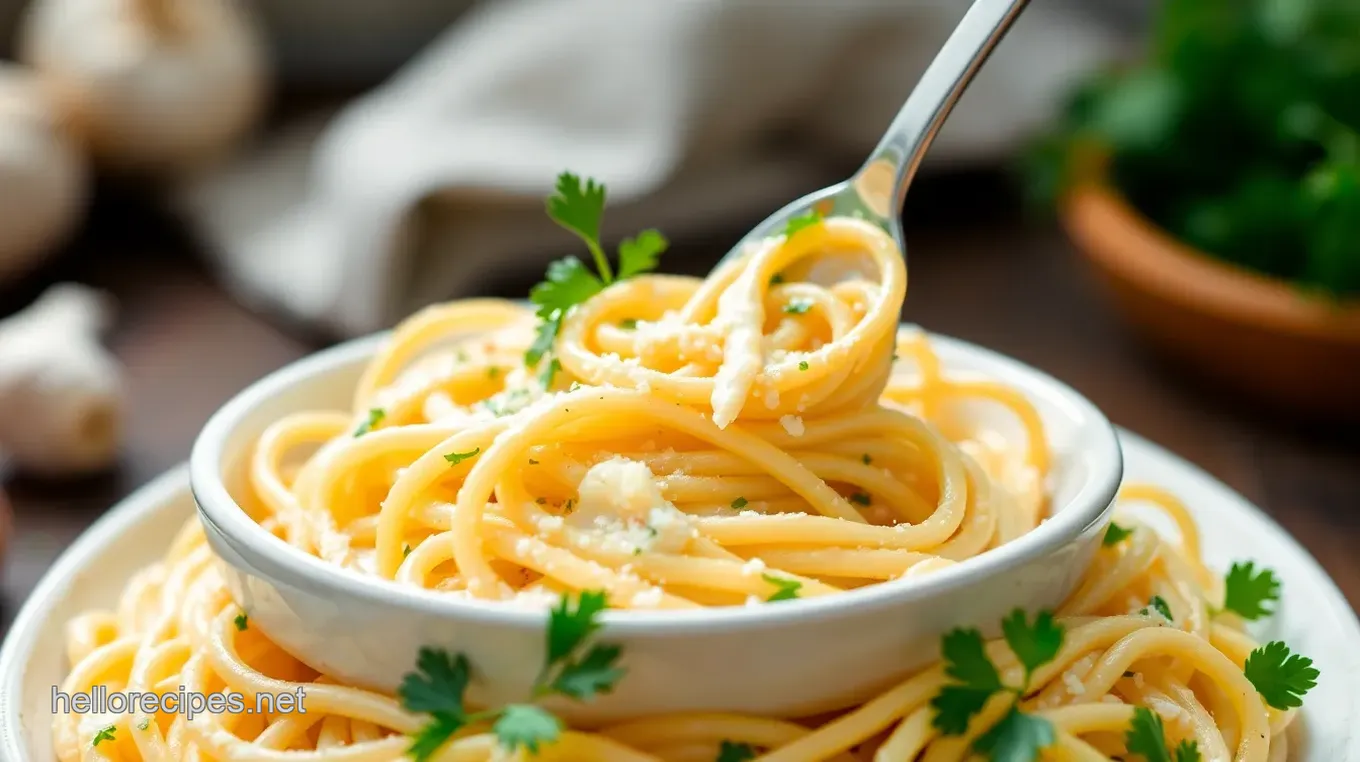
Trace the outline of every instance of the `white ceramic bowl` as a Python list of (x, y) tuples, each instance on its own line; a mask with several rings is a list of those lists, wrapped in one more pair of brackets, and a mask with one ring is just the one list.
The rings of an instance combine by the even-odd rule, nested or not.
[[(1051, 478), (1052, 517), (1026, 536), (955, 566), (922, 577), (879, 584), (836, 595), (770, 605), (681, 612), (605, 612), (600, 640), (621, 645), (627, 674), (614, 693), (595, 702), (554, 707), (573, 721), (587, 723), (674, 711), (729, 710), (791, 717), (836, 708), (867, 696), (906, 672), (937, 658), (939, 635), (955, 626), (978, 626), (993, 634), (1000, 619), (1017, 606), (1031, 611), (1056, 606), (1072, 589), (1098, 543), (1123, 472), (1122, 456), (1113, 427), (1089, 401), (1051, 377), (996, 353), (957, 340), (933, 336), (935, 349), (950, 372), (976, 372), (1020, 389), (1039, 408), (1055, 455)], [(466, 653), (477, 675), (469, 699), (480, 704), (523, 700), (544, 657), (545, 612), (476, 603), (342, 569), (296, 550), (259, 527), (234, 498), (253, 444), (267, 426), (295, 410), (348, 409), (361, 370), (384, 335), (341, 344), (281, 369), (241, 392), (210, 419), (194, 445), (190, 462), (192, 488), (210, 544), (223, 561), (229, 588), (255, 624), (292, 654), (322, 672), (357, 684), (392, 691), (412, 668), (423, 645)], [(1010, 422), (1002, 411), (981, 404), (965, 413)]]

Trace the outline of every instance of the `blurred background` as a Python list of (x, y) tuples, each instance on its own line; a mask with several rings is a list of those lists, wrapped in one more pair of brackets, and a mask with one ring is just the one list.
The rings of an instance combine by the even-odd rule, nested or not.
[[(5, 623), (57, 554), (115, 501), (185, 457), (198, 429), (219, 404), (263, 374), (337, 340), (382, 329), (431, 301), (478, 295), (523, 296), (549, 261), (574, 249), (541, 211), (555, 175), (565, 168), (602, 179), (611, 193), (606, 238), (654, 225), (673, 241), (664, 270), (704, 274), (745, 230), (786, 201), (851, 174), (863, 159), (966, 7), (960, 0), (253, 0), (0, 0), (0, 218), (0, 495)], [(1360, 0), (1034, 0), (946, 123), (904, 208), (911, 279), (904, 319), (1008, 353), (1074, 385), (1122, 425), (1187, 457), (1267, 510), (1320, 559), (1354, 604), (1360, 601), (1360, 510), (1360, 137)]]

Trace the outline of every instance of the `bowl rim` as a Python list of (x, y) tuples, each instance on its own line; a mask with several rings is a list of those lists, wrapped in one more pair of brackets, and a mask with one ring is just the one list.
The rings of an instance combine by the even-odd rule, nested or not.
[(1069, 192), (1059, 206), (1062, 223), (1083, 254), (1116, 278), (1181, 307), (1239, 323), (1255, 325), (1266, 330), (1337, 343), (1360, 345), (1360, 298), (1330, 302), (1311, 296), (1287, 282), (1222, 260), (1181, 241), (1133, 206), (1129, 199), (1105, 177), (1100, 175), (1084, 179)]
[[(1093, 403), (1064, 383), (1020, 361), (966, 341), (927, 332), (932, 343), (949, 351), (969, 353), (1014, 379), (1027, 397), (1044, 397), (1091, 431), (1078, 438), (1094, 442), (1093, 465), (1079, 490), (1050, 518), (1023, 536), (954, 565), (920, 577), (887, 581), (830, 595), (759, 606), (709, 607), (696, 611), (604, 611), (599, 620), (612, 636), (646, 635), (679, 637), (699, 633), (781, 627), (802, 619), (860, 614), (943, 596), (1047, 556), (1103, 523), (1112, 510), (1124, 472), (1123, 456), (1114, 426)], [(228, 438), (257, 407), (297, 382), (343, 367), (373, 353), (390, 332), (382, 332), (335, 345), (295, 361), (259, 379), (234, 396), (211, 416), (192, 445), (189, 461), (190, 482), (198, 516), (253, 567), (243, 570), (289, 588), (324, 593), (330, 600), (358, 605), (407, 608), (416, 614), (527, 631), (540, 631), (548, 611), (460, 599), (337, 566), (295, 548), (261, 527), (230, 495), (219, 468)]]

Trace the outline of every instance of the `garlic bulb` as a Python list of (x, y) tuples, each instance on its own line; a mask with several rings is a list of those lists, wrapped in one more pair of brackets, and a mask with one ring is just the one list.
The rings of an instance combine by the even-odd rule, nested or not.
[(20, 471), (52, 476), (89, 472), (108, 466), (117, 456), (125, 403), (121, 367), (98, 340), (112, 318), (110, 298), (84, 286), (58, 283), (24, 311), (0, 321), (0, 458), (9, 458)]
[(96, 160), (109, 168), (143, 174), (177, 175), (218, 159), (253, 124), (261, 109), (265, 88), (265, 69), (262, 45), (238, 0), (35, 0), (24, 21), (19, 42), (20, 58), (50, 80), (65, 99), (63, 104), (79, 125)]
[(31, 73), (14, 65), (0, 64), (0, 284), (18, 277), (37, 265), (40, 259), (61, 244), (82, 218), (89, 188), (88, 172), (83, 154), (62, 123), (48, 94)]

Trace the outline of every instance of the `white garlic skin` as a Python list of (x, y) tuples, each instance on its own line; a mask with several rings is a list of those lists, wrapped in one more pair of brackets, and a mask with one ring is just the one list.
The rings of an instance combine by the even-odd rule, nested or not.
[(16, 279), (37, 266), (43, 258), (64, 243), (81, 221), (88, 198), (90, 180), (85, 158), (72, 136), (63, 126), (52, 101), (33, 75), (23, 68), (10, 64), (0, 64), (0, 284)]
[(112, 307), (107, 295), (72, 283), (53, 286), (27, 309), (0, 322), (0, 457), (6, 457), (22, 472), (45, 476), (70, 476), (102, 470), (116, 461), (125, 412), (125, 393), (121, 367), (98, 339), (111, 320)]
[[(236, 0), (35, 0), (24, 20), (19, 41), (20, 59), (39, 71), (57, 87), (99, 165), (136, 174), (182, 175), (218, 160), (257, 120), (264, 102), (266, 69), (263, 47), (256, 30)], [(169, 23), (158, 27), (146, 10), (159, 7)]]

